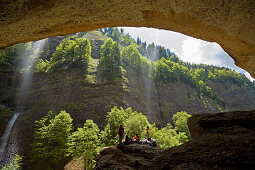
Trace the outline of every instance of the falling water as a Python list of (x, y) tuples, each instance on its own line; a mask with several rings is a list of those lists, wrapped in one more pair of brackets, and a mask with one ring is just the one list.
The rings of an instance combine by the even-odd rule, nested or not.
[(15, 122), (19, 115), (19, 112), (15, 112), (12, 116), (7, 125), (3, 134), (1, 138), (0, 153), (0, 161), (4, 160), (3, 159), (5, 149), (7, 145), (8, 140), (13, 126)]
[(27, 91), (31, 89), (31, 85), (33, 73), (33, 66), (39, 58), (41, 51), (44, 47), (46, 40), (47, 39), (44, 39), (34, 42), (33, 46), (31, 50), (27, 50), (25, 54), (22, 58), (21, 67), (23, 71), (20, 77), (19, 90), (18, 96), (16, 99), (16, 110), (18, 110), (19, 111), (14, 113), (9, 121), (1, 138), (0, 153), (0, 162), (5, 164), (10, 162), (13, 159), (14, 155), (18, 153), (18, 146), (17, 141), (9, 141), (12, 140), (18, 140), (15, 137), (11, 140), (10, 135), (14, 132), (12, 132), (15, 122), (19, 116), (25, 110), (24, 106), (26, 102), (27, 97)]

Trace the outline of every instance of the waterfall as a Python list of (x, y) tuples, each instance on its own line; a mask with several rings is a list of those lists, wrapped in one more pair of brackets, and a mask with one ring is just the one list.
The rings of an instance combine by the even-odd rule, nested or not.
[[(25, 54), (22, 57), (21, 65), (21, 69), (22, 75), (21, 73), (18, 89), (18, 95), (15, 102), (16, 108), (16, 112), (14, 113), (9, 121), (1, 138), (0, 153), (0, 163), (3, 164), (9, 163), (13, 158), (16, 153), (20, 154), (19, 151), (19, 144), (17, 143), (17, 139), (15, 135), (17, 135), (18, 131), (17, 130), (19, 130), (14, 127), (15, 122), (21, 113), (24, 113), (26, 108), (24, 107), (29, 96), (27, 93), (31, 90), (32, 86), (33, 71), (33, 66), (37, 61), (41, 53), (41, 50), (44, 49), (45, 43), (46, 43), (46, 39), (45, 39), (34, 42), (31, 49), (30, 50), (26, 50)], [(15, 128), (16, 130), (14, 133)]]
[(18, 111), (17, 113), (16, 111), (12, 116), (7, 125), (1, 138), (0, 153), (0, 162), (4, 161), (3, 160), (3, 156), (6, 154), (4, 154), (7, 144), (8, 140), (12, 130), (14, 124), (19, 115)]

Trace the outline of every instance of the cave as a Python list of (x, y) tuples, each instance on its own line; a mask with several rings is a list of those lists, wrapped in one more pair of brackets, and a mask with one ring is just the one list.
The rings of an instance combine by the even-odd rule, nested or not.
[[(254, 65), (255, 59), (255, 32), (253, 27), (255, 22), (255, 1), (249, 0), (240, 2), (236, 1), (224, 1), (220, 0), (210, 1), (197, 0), (192, 2), (183, 0), (179, 1), (156, 0), (134, 1), (129, 0), (123, 1), (118, 0), (114, 1), (108, 1), (104, 3), (100, 1), (85, 1), (81, 0), (73, 2), (66, 0), (15, 0), (11, 1), (7, 0), (0, 1), (1, 8), (0, 21), (0, 48), (5, 48), (14, 44), (38, 40), (50, 37), (93, 30), (106, 27), (125, 26), (142, 27), (151, 27), (179, 32), (190, 36), (212, 42), (217, 42), (235, 61), (236, 65), (246, 70), (253, 76), (255, 76), (255, 69)], [(254, 110), (250, 112), (220, 113), (213, 116), (206, 114), (197, 115), (189, 121), (189, 125), (192, 130), (191, 134), (194, 139), (191, 143), (164, 151), (155, 151), (156, 157), (150, 162), (135, 160), (124, 161), (121, 165), (116, 164), (116, 168), (138, 167), (142, 168), (166, 169), (175, 168), (183, 169), (187, 168), (196, 169), (244, 168), (249, 168), (254, 165), (254, 123), (255, 119), (254, 114)], [(103, 159), (115, 162), (111, 158), (116, 158), (115, 154), (118, 155), (127, 148), (112, 148), (102, 151), (98, 160), (97, 169), (112, 168), (110, 164), (105, 163)], [(146, 151), (139, 156), (147, 158), (145, 155), (150, 153)], [(185, 157), (181, 156), (183, 152), (189, 153)], [(207, 147), (211, 144), (212, 148)], [(224, 147), (218, 147), (223, 144)], [(125, 167), (121, 166), (126, 163)], [(209, 149), (213, 149), (212, 153)], [(216, 155), (215, 159), (211, 159)]]

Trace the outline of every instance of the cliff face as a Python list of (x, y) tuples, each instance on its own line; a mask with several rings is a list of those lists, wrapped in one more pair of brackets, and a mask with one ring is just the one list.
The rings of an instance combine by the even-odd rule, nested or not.
[(188, 125), (192, 136), (192, 140), (180, 146), (174, 147), (163, 151), (160, 148), (141, 145), (115, 146), (102, 149), (97, 160), (97, 164), (95, 169), (252, 169), (255, 165), (255, 111), (250, 111), (248, 112), (227, 112), (215, 114), (198, 114), (189, 118)]
[(185, 111), (190, 114), (207, 113), (216, 113), (226, 111), (242, 110), (246, 111), (255, 109), (255, 90), (250, 88), (243, 87), (239, 87), (236, 85), (228, 82), (222, 83), (216, 83), (209, 80), (209, 84), (215, 94), (222, 98), (226, 106), (224, 107), (220, 105), (214, 100), (202, 94), (199, 94), (197, 89), (187, 84), (182, 82), (174, 83), (165, 83), (151, 78), (150, 76), (142, 74), (138, 74), (132, 67), (123, 65), (127, 72), (125, 76), (128, 80), (127, 84), (129, 91), (128, 95), (124, 95), (123, 97), (126, 101), (127, 105), (132, 107), (136, 110), (141, 112), (146, 115), (151, 122), (155, 122), (164, 125), (170, 122), (172, 115), (179, 111)]

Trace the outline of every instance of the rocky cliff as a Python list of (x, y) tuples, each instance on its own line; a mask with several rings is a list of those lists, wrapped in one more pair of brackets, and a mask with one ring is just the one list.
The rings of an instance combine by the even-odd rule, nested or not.
[(250, 169), (254, 168), (255, 164), (255, 111), (251, 111), (247, 112), (228, 112), (213, 114), (200, 114), (194, 115), (189, 119), (188, 124), (191, 134), (192, 140), (180, 146), (174, 147), (164, 150), (157, 147), (152, 147), (145, 145), (127, 145), (115, 146), (107, 148), (103, 148), (100, 152), (95, 169), (165, 169)]

